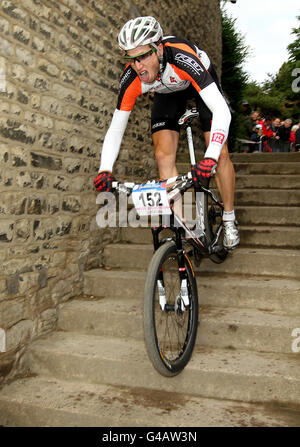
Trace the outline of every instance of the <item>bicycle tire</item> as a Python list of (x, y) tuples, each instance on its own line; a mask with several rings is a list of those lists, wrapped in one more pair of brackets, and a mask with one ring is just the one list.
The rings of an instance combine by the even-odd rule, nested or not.
[[(159, 303), (159, 297), (157, 284), (161, 270), (163, 271), (163, 278), (167, 302), (170, 307), (180, 299), (181, 284), (178, 261), (179, 257), (178, 251), (174, 241), (168, 241), (158, 248), (151, 260), (148, 268), (144, 290), (144, 307), (143, 314), (144, 336), (145, 343), (148, 355), (155, 369), (164, 376), (169, 377), (179, 374), (187, 364), (192, 354), (196, 338), (198, 322), (198, 297), (197, 286), (192, 266), (188, 257), (184, 254), (184, 263), (186, 271), (187, 286), (190, 303), (187, 309), (182, 312), (178, 310), (168, 311), (162, 310)], [(175, 342), (170, 338), (174, 336)], [(171, 328), (167, 325), (171, 322)]]

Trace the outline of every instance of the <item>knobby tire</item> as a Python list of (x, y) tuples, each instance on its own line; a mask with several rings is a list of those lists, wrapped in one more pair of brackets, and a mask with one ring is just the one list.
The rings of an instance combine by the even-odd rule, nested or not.
[(180, 294), (181, 281), (179, 276), (178, 259), (179, 255), (174, 241), (168, 241), (159, 247), (153, 256), (148, 268), (144, 291), (144, 310), (143, 314), (144, 318), (144, 335), (146, 348), (150, 359), (156, 370), (161, 374), (168, 377), (174, 376), (181, 372), (188, 362), (192, 354), (196, 338), (198, 321), (198, 299), (197, 286), (192, 267), (188, 257), (184, 254), (184, 264), (186, 269), (186, 273), (190, 305), (184, 312), (168, 311), (162, 311), (159, 304), (159, 299), (157, 283), (162, 268), (166, 296), (168, 305), (172, 306)]

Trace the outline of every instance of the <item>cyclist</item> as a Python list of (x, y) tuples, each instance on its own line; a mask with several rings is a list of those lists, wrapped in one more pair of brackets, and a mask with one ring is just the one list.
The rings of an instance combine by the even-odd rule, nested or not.
[(98, 176), (94, 181), (96, 189), (100, 191), (111, 191), (113, 178), (112, 171), (114, 163), (117, 158), (123, 136), (131, 111), (138, 96), (147, 92), (155, 92), (151, 119), (152, 135), (160, 178), (168, 178), (178, 175), (176, 167), (176, 154), (179, 138), (178, 118), (185, 112), (187, 100), (195, 98), (198, 108), (207, 149), (203, 159), (191, 167), (195, 186), (216, 171), (216, 180), (224, 205), (223, 223), (224, 227), (224, 248), (233, 249), (239, 244), (239, 234), (234, 209), (235, 174), (233, 166), (228, 154), (227, 139), (231, 117), (229, 109), (220, 88), (215, 70), (206, 53), (192, 43), (174, 36), (164, 36), (160, 25), (156, 19), (148, 15), (129, 20), (122, 28), (118, 37), (119, 47), (125, 51), (125, 58), (128, 62), (121, 78), (117, 105), (109, 128), (104, 139)]

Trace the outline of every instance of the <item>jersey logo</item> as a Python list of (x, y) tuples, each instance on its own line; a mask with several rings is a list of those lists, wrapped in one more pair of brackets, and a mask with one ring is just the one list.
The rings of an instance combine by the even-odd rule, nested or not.
[(173, 83), (177, 83), (177, 81), (174, 77), (170, 76), (170, 82)]
[(122, 87), (127, 81), (132, 73), (132, 71), (130, 67), (129, 69), (126, 70), (128, 71), (125, 71), (120, 81), (119, 88), (120, 90)]
[(204, 70), (198, 62), (190, 57), (182, 53), (177, 53), (175, 56), (175, 61), (180, 64), (187, 66), (188, 66), (194, 70), (199, 76)]
[(212, 137), (212, 142), (215, 142), (221, 144), (223, 143), (225, 136), (224, 134), (217, 132), (215, 132)]

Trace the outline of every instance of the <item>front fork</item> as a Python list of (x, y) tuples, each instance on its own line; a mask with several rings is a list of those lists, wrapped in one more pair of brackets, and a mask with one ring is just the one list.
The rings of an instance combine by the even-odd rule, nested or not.
[[(180, 291), (176, 299), (174, 304), (168, 304), (166, 294), (163, 275), (163, 268), (160, 269), (159, 276), (157, 281), (157, 285), (159, 298), (159, 303), (162, 311), (168, 311), (172, 310), (179, 311), (184, 311), (188, 307), (190, 303), (189, 298), (187, 277), (187, 273), (185, 265), (185, 255), (182, 244), (182, 237), (181, 239), (182, 228), (172, 227), (171, 228), (175, 235), (175, 241), (177, 249), (178, 257), (178, 269), (180, 281)], [(153, 241), (155, 250), (160, 246), (159, 239), (159, 234), (165, 227), (159, 227), (157, 228), (152, 228)]]
[(188, 291), (187, 278), (181, 279), (181, 286), (180, 291), (176, 299), (174, 304), (168, 304), (167, 301), (165, 289), (163, 279), (163, 272), (162, 269), (159, 275), (161, 279), (158, 279), (157, 284), (159, 297), (159, 301), (160, 307), (162, 311), (170, 311), (170, 310), (182, 312), (188, 307), (190, 303)]

